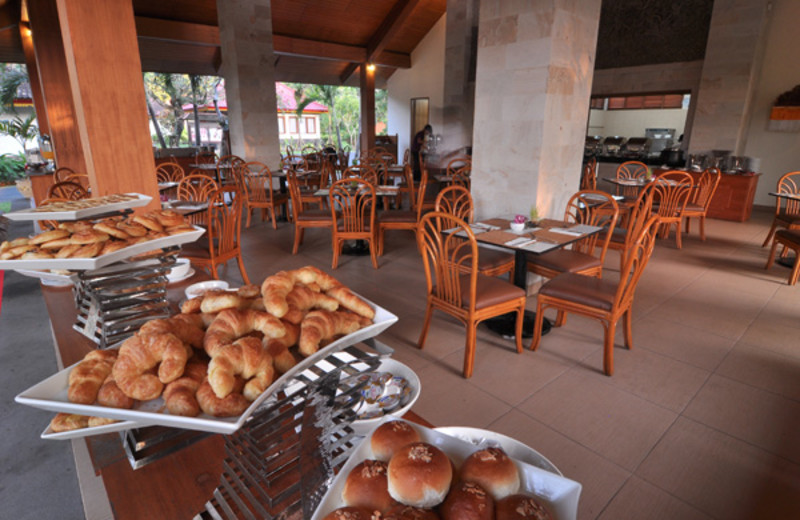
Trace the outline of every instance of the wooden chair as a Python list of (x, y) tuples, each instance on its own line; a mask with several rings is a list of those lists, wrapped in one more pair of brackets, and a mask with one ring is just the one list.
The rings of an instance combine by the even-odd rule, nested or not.
[(373, 186), (377, 186), (379, 183), (379, 176), (377, 171), (371, 164), (365, 163), (358, 164), (348, 167), (343, 173), (342, 180), (350, 178), (359, 178), (369, 183)]
[(171, 162), (164, 162), (156, 167), (156, 174), (158, 183), (171, 182), (179, 182), (186, 175), (183, 169), (179, 164)]
[(221, 156), (217, 162), (217, 180), (219, 187), (222, 191), (236, 193), (241, 191), (242, 172), (241, 167), (247, 162), (242, 158), (235, 155)]
[(669, 171), (662, 174), (646, 188), (652, 190), (654, 198), (653, 210), (659, 219), (659, 226), (661, 238), (667, 238), (671, 227), (674, 225), (676, 229), (676, 245), (678, 249), (682, 248), (681, 237), (681, 225), (684, 210), (694, 188), (694, 179), (690, 174), (680, 171)]
[(652, 216), (653, 196), (653, 191), (650, 189), (644, 189), (640, 193), (637, 199), (630, 208), (624, 226), (617, 226), (612, 233), (608, 248), (620, 251), (620, 272), (624, 268), (626, 257), (632, 249), (635, 239), (639, 236), (641, 229), (647, 221)]
[(450, 184), (456, 186), (460, 186), (468, 190), (472, 189), (471, 188), (471, 182), (470, 178), (471, 168), (470, 166), (465, 166), (455, 171), (454, 171), (450, 177)]
[(64, 182), (71, 182), (79, 184), (88, 192), (90, 191), (90, 184), (89, 177), (87, 173), (72, 173), (64, 176)]
[(596, 174), (597, 162), (596, 158), (592, 157), (583, 166), (580, 184), (580, 190), (597, 190), (597, 178)]
[[(616, 180), (633, 180), (645, 178), (649, 170), (647, 165), (638, 161), (627, 161), (622, 163), (617, 167), (616, 174)], [(623, 196), (628, 200), (635, 200), (638, 196), (638, 189), (635, 187), (617, 187), (617, 195)]]
[[(424, 347), (433, 311), (437, 309), (453, 316), (466, 325), (466, 338), (463, 371), (464, 378), (472, 377), (474, 363), (477, 327), (479, 323), (489, 318), (513, 312), (517, 312), (515, 331), (517, 353), (522, 353), (522, 328), (526, 299), (525, 291), (502, 279), (483, 275), (478, 272), (479, 251), (475, 237), (467, 222), (447, 213), (431, 212), (422, 217), (417, 235), (418, 245), (423, 257), (427, 290), (426, 313), (418, 344), (420, 350)], [(445, 235), (443, 230), (457, 230)]]
[(539, 291), (537, 298), (537, 309), (531, 350), (537, 350), (541, 340), (544, 312), (551, 308), (558, 310), (555, 326), (562, 326), (565, 321), (566, 313), (575, 313), (600, 321), (604, 329), (604, 353), (603, 368), (606, 375), (611, 376), (613, 372), (613, 356), (615, 332), (619, 319), (623, 318), (624, 338), (627, 349), (632, 349), (632, 306), (635, 290), (653, 250), (658, 225), (657, 217), (651, 216), (641, 228), (627, 257), (618, 282), (578, 275), (573, 273), (564, 273), (545, 283)]
[(66, 176), (75, 173), (74, 170), (68, 167), (59, 167), (54, 171), (53, 178), (54, 182), (62, 182), (66, 180)]
[(706, 240), (705, 233), (705, 221), (709, 206), (718, 186), (721, 176), (720, 171), (715, 168), (709, 168), (702, 173), (697, 186), (683, 211), (683, 216), (685, 220), (685, 232), (688, 234), (690, 230), (690, 218), (699, 218), (700, 234), (702, 242)]
[(80, 200), (90, 197), (88, 192), (79, 182), (65, 181), (58, 182), (49, 187), (47, 194), (47, 199), (56, 198), (71, 200)]
[[(800, 200), (776, 197), (776, 207), (773, 221), (767, 236), (763, 242), (762, 247), (766, 246), (770, 242), (778, 227), (790, 229), (795, 229), (800, 228)], [(800, 196), (800, 171), (794, 171), (785, 174), (778, 180), (776, 192), (781, 193), (793, 194)]]
[(245, 211), (247, 216), (246, 227), (250, 226), (253, 210), (261, 209), (261, 221), (265, 220), (267, 211), (270, 212), (273, 229), (277, 229), (275, 210), (276, 206), (285, 208), (288, 203), (288, 195), (272, 188), (273, 184), (271, 172), (267, 166), (260, 162), (253, 161), (245, 164), (242, 168), (244, 174), (242, 179)]
[(330, 228), (334, 224), (330, 210), (317, 209), (313, 210), (306, 209), (302, 197), (298, 180), (295, 172), (291, 169), (287, 171), (287, 181), (291, 202), (291, 207), (292, 219), (295, 229), (293, 250), (291, 254), (297, 254), (299, 246), (302, 242), (305, 228)]
[[(467, 188), (458, 185), (454, 185), (446, 188), (439, 193), (436, 199), (434, 211), (447, 213), (453, 215), (470, 224), (473, 222), (474, 206), (472, 196)], [(478, 268), (479, 273), (488, 276), (500, 276), (507, 273), (512, 273), (515, 265), (515, 258), (514, 254), (504, 251), (479, 245)], [(466, 272), (472, 265), (468, 263), (461, 268)]]
[[(376, 216), (376, 203), (375, 186), (363, 178), (352, 177), (335, 182), (330, 189), (329, 202), (333, 224), (332, 231), (333, 253), (332, 268), (337, 269), (340, 252), (346, 240), (364, 240), (368, 242), (373, 268), (378, 269), (377, 255), (378, 247)], [(350, 188), (353, 182), (359, 183), (355, 189)]]
[[(594, 234), (575, 242), (568, 248), (556, 249), (542, 254), (529, 257), (527, 264), (528, 270), (547, 278), (552, 278), (562, 273), (570, 273), (601, 278), (605, 255), (619, 215), (619, 207), (611, 195), (603, 191), (579, 191), (570, 198), (565, 211), (564, 220), (570, 223), (604, 227), (603, 231)], [(599, 248), (599, 256), (594, 255)]]
[[(216, 182), (208, 175), (201, 173), (199, 174), (191, 174), (184, 177), (179, 183), (176, 194), (179, 201), (196, 202), (208, 202), (212, 193), (217, 192), (219, 188)], [(207, 226), (207, 212), (198, 212), (185, 217), (194, 225)]]
[(213, 278), (218, 279), (218, 267), (235, 258), (245, 284), (250, 283), (243, 261), (241, 250), (242, 197), (237, 197), (229, 204), (225, 204), (224, 191), (216, 190), (209, 195), (207, 215), (207, 231), (206, 240), (189, 244), (183, 246), (181, 255), (189, 259), (191, 263), (210, 271)]
[(420, 180), (418, 183), (418, 199), (417, 203), (421, 205), (421, 211), (431, 211), (435, 209), (436, 201), (436, 195), (429, 193), (428, 188), (430, 184), (429, 176), (427, 168), (423, 167), (421, 174)]
[(467, 156), (463, 156), (461, 157), (456, 157), (450, 160), (447, 165), (446, 170), (446, 174), (450, 176), (454, 175), (456, 171), (461, 170), (466, 167), (467, 171), (471, 170), (471, 158)]
[[(377, 217), (378, 227), (378, 256), (383, 255), (385, 240), (385, 230), (408, 230), (416, 233), (419, 223), (421, 217), (422, 209), (417, 202), (419, 195), (412, 191), (410, 193), (410, 210), (397, 209), (391, 210), (387, 209), (379, 213)], [(404, 169), (405, 182), (413, 184), (413, 173), (410, 166), (407, 165)]]
[(789, 250), (793, 250), (795, 254), (795, 259), (793, 267), (788, 280), (788, 285), (795, 285), (800, 277), (800, 230), (794, 229), (781, 229), (774, 233), (774, 237), (772, 245), (765, 269), (770, 269), (773, 264), (778, 244), (783, 246), (783, 257)]

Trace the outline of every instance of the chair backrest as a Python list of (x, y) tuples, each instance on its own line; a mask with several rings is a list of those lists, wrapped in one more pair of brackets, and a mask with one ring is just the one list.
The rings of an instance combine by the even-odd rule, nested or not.
[(299, 183), (295, 170), (289, 169), (286, 175), (286, 180), (291, 201), (291, 209), (293, 221), (297, 223), (298, 216), (304, 209)]
[(333, 162), (327, 158), (324, 158), (321, 163), (319, 169), (319, 188), (326, 188), (330, 186), (336, 180), (336, 171)]
[(197, 152), (194, 157), (194, 164), (217, 164), (218, 158), (215, 152)]
[(177, 188), (177, 196), (179, 200), (198, 202), (204, 202), (208, 200), (211, 192), (219, 189), (217, 183), (209, 176), (205, 174), (190, 174), (181, 179)]
[(54, 183), (48, 190), (47, 198), (60, 198), (74, 201), (84, 199), (90, 197), (88, 192), (79, 182), (65, 181)]
[(707, 210), (720, 181), (721, 175), (720, 170), (716, 168), (707, 168), (701, 175), (697, 184), (697, 188), (694, 190), (691, 202)]
[(634, 237), (631, 247), (627, 254), (620, 273), (620, 280), (615, 296), (614, 307), (623, 308), (631, 304), (636, 287), (652, 254), (658, 229), (658, 217), (650, 216), (641, 227)]
[(637, 179), (644, 178), (649, 170), (647, 165), (638, 161), (627, 161), (622, 163), (617, 167), (616, 174), (616, 179)]
[(66, 176), (75, 173), (74, 170), (68, 167), (58, 167), (54, 172), (53, 176), (54, 182), (64, 182)]
[(217, 162), (217, 178), (224, 183), (228, 181), (238, 182), (237, 174), (234, 170), (247, 162), (244, 159), (235, 155), (227, 155), (219, 158)]
[[(468, 289), (469, 293), (470, 311), (474, 311), (476, 296), (478, 256), (477, 241), (467, 222), (451, 214), (442, 212), (430, 212), (422, 217), (417, 232), (418, 247), (422, 255), (428, 294), (457, 308), (461, 308), (463, 299), (461, 279), (468, 272), (469, 280)], [(445, 234), (444, 230), (453, 230)]]
[(157, 182), (179, 182), (185, 175), (183, 168), (179, 164), (172, 162), (167, 162), (159, 164), (156, 169)]
[(362, 164), (350, 166), (342, 173), (342, 180), (348, 179), (353, 177), (360, 178), (373, 185), (373, 186), (377, 186), (379, 182), (379, 176), (376, 170), (368, 163), (362, 163)]
[(471, 158), (466, 156), (462, 157), (455, 157), (449, 161), (446, 168), (446, 172), (448, 176), (454, 175), (456, 171), (463, 170), (466, 166), (468, 173), (471, 169)]
[[(800, 195), (800, 171), (795, 171), (784, 174), (777, 183), (777, 193), (786, 193)], [(776, 197), (776, 214), (781, 213), (781, 206), (785, 202), (784, 212), (788, 214), (800, 214), (800, 201), (798, 200)]]
[(230, 204), (225, 204), (224, 192), (220, 190), (214, 190), (209, 193), (207, 227), (209, 245), (215, 256), (220, 256), (234, 252), (240, 247), (240, 241), (242, 210), (242, 197), (235, 197)]
[(330, 206), (334, 223), (334, 231), (346, 233), (357, 233), (375, 229), (375, 219), (376, 203), (375, 186), (366, 179), (352, 177), (337, 181), (331, 185), (329, 196)]
[(658, 209), (657, 213), (660, 218), (674, 218), (681, 214), (687, 203), (694, 188), (694, 179), (689, 173), (680, 171), (673, 170), (664, 173), (659, 176), (646, 188), (653, 191), (654, 201), (658, 202)]
[(281, 159), (281, 165), (283, 169), (288, 168), (297, 171), (304, 172), (309, 170), (309, 166), (306, 158), (301, 155), (287, 155)]
[(566, 207), (564, 220), (570, 222), (605, 228), (605, 232), (596, 233), (573, 243), (571, 247), (576, 251), (593, 255), (596, 248), (600, 249), (599, 260), (603, 261), (619, 215), (619, 208), (617, 203), (611, 195), (605, 192), (593, 190), (584, 190), (576, 193), (569, 199)]
[(452, 185), (462, 186), (468, 190), (471, 188), (471, 180), (470, 176), (471, 170), (471, 165), (466, 165), (454, 171), (450, 179)]
[(440, 191), (436, 198), (434, 211), (446, 213), (453, 215), (468, 223), (473, 222), (474, 206), (472, 197), (469, 190), (462, 186), (456, 185), (452, 185)]
[(597, 162), (596, 158), (592, 157), (584, 164), (580, 182), (580, 190), (597, 190), (597, 185), (596, 170)]
[(63, 182), (71, 182), (79, 184), (83, 187), (88, 191), (90, 185), (88, 173), (80, 173), (74, 173), (63, 176)]
[(248, 204), (257, 203), (272, 203), (273, 199), (272, 177), (271, 172), (265, 164), (257, 161), (251, 161), (241, 167), (242, 177), (242, 186)]

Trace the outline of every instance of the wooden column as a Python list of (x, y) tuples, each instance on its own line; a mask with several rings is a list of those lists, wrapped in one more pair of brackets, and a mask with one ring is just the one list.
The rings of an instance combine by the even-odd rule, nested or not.
[(363, 155), (375, 145), (375, 68), (363, 63), (359, 66), (360, 72), (360, 100), (361, 122), (361, 147)]
[(32, 34), (29, 24), (25, 23), (20, 23), (20, 36), (24, 54), (36, 116), (38, 126), (40, 134), (50, 134), (47, 112), (37, 67), (35, 53), (33, 45)]
[(58, 15), (61, 28), (69, 81), (74, 102), (77, 123), (93, 195), (102, 195), (133, 191), (153, 196), (152, 206), (157, 206), (159, 200), (140, 59), (132, 4), (130, 0), (105, 0), (101, 2), (76, 2), (68, 0), (57, 0)]
[[(76, 172), (85, 172), (86, 168), (75, 113), (71, 90), (67, 80), (68, 74), (55, 0), (28, 0), (27, 5), (30, 20), (32, 43), (35, 54), (35, 65), (28, 67), (29, 75), (36, 73), (41, 85), (49, 131), (54, 149), (56, 165), (70, 168)], [(39, 111), (38, 102), (35, 100), (38, 115)]]

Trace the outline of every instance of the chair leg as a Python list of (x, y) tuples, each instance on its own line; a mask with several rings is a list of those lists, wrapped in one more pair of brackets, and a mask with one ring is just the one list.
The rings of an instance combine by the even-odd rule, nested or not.
[(772, 239), (775, 232), (777, 226), (777, 222), (773, 220), (773, 222), (767, 236), (762, 244), (762, 247), (765, 247), (770, 241)]
[(277, 229), (276, 218), (275, 210), (274, 206), (270, 206), (270, 209), (269, 207), (271, 217), (272, 225), (273, 229)]
[(465, 351), (464, 359), (463, 376), (465, 378), (470, 378), (473, 371), (475, 353), (476, 335), (477, 323), (471, 320), (467, 325)]
[(680, 222), (679, 220), (676, 224), (676, 244), (678, 249), (682, 249), (681, 234), (681, 227)]
[(213, 261), (210, 265), (211, 274), (213, 279), (218, 280), (219, 278), (217, 270), (217, 266)]
[(789, 285), (795, 285), (800, 277), (800, 257), (800, 252), (796, 251), (795, 256), (795, 261), (794, 266), (788, 281)]
[(378, 250), (377, 237), (373, 236), (373, 238), (369, 240), (370, 256), (371, 256), (372, 264), (374, 269), (379, 269), (377, 257)]
[(701, 215), (699, 218), (699, 222), (701, 241), (706, 241), (705, 228), (705, 215)]
[(632, 308), (629, 308), (623, 315), (623, 328), (625, 345), (630, 351), (633, 347), (632, 336)]
[(244, 265), (242, 256), (240, 252), (237, 256), (237, 260), (240, 272), (242, 275), (243, 280), (247, 285), (251, 284), (248, 276)]
[(332, 265), (332, 269), (337, 269), (338, 265), (339, 253), (342, 246), (342, 241), (337, 239), (333, 239), (333, 252)]
[(776, 252), (778, 244), (777, 240), (774, 240), (771, 248), (765, 268), (767, 270), (771, 268), (774, 262)]
[(685, 230), (686, 234), (689, 234), (690, 232), (690, 225), (691, 217), (685, 217), (685, 221), (686, 225), (685, 226)]
[(604, 352), (603, 367), (605, 375), (609, 376), (613, 376), (613, 367), (614, 341), (616, 326), (616, 321), (611, 321), (606, 324), (604, 323), (605, 332), (604, 343)]
[(381, 227), (379, 227), (378, 236), (378, 256), (383, 256), (384, 251), (385, 229)]
[(530, 349), (534, 351), (538, 349), (541, 339), (543, 323), (543, 307), (540, 302), (537, 302), (537, 308), (532, 341), (531, 344)]
[(523, 349), (522, 340), (522, 335), (524, 316), (525, 306), (524, 300), (517, 312), (517, 315), (515, 327), (515, 337), (517, 353), (522, 353)]
[(251, 224), (251, 220), (253, 209), (249, 208), (248, 208), (245, 210), (247, 214), (246, 228), (249, 228)]
[(300, 243), (301, 245), (303, 239), (304, 229), (296, 224), (295, 227), (295, 237), (292, 254), (297, 254), (299, 248)]
[(426, 339), (430, 324), (433, 309), (432, 305), (428, 302), (422, 330), (418, 341), (417, 345), (419, 349), (423, 349)]
[(567, 314), (566, 312), (562, 310), (558, 310), (555, 324), (553, 324), (557, 327), (562, 327), (566, 322), (566, 318)]

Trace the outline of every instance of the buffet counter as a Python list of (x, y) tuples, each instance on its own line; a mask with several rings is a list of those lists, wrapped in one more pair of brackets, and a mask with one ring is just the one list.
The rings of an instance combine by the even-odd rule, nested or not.
[[(197, 442), (135, 470), (131, 466), (121, 442), (120, 433), (110, 433), (76, 440), (86, 443), (95, 474), (102, 478), (109, 504), (116, 519), (167, 518), (191, 518), (203, 510), (205, 503), (213, 497), (214, 490), (219, 486), (225, 457), (224, 436), (220, 434), (200, 434)], [(71, 366), (96, 346), (89, 339), (73, 329), (76, 317), (74, 298), (70, 287), (43, 286), (42, 291), (50, 318), (57, 352), (62, 366)], [(175, 308), (184, 297), (184, 289), (189, 285), (209, 278), (204, 274), (197, 274), (182, 282), (171, 284), (168, 290), (168, 299)], [(425, 426), (431, 425), (409, 411), (404, 417)]]

